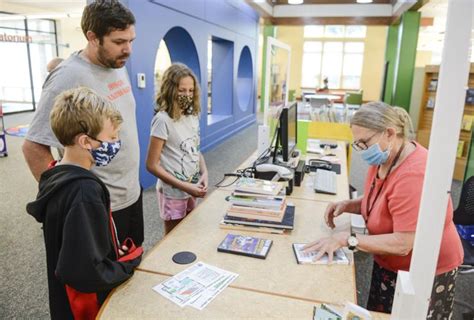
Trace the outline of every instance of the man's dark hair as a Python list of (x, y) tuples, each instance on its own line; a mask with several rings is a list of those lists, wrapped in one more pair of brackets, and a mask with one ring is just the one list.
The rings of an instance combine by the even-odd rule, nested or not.
[(81, 23), (81, 27), (87, 39), (87, 31), (91, 31), (95, 33), (101, 44), (104, 36), (115, 30), (125, 30), (131, 25), (135, 25), (135, 18), (131, 11), (123, 5), (117, 0), (97, 0), (86, 6), (83, 12)]

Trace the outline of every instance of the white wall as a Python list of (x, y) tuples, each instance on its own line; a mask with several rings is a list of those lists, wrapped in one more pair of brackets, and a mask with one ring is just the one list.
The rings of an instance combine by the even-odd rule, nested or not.
[(37, 13), (41, 12), (41, 10), (25, 6), (15, 4), (7, 3), (3, 3), (3, 1), (0, 1), (0, 11), (4, 11), (4, 12), (21, 14), (22, 13)]
[[(86, 41), (80, 27), (80, 17), (76, 18), (62, 18), (56, 20), (59, 50), (59, 56), (62, 58), (67, 58), (73, 52), (81, 49), (85, 47)], [(0, 11), (3, 11), (11, 13), (24, 14), (44, 14), (45, 10), (40, 9), (28, 6), (6, 3), (0, 0)], [(70, 46), (68, 48), (64, 45)]]
[(87, 43), (86, 39), (82, 32), (80, 25), (80, 18), (65, 18), (57, 20), (57, 27), (59, 50), (59, 56), (62, 58), (66, 58), (70, 56), (74, 52), (84, 48)]

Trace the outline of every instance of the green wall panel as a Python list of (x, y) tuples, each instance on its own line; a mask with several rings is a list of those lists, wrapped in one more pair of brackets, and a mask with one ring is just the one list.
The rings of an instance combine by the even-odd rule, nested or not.
[(395, 66), (397, 54), (398, 42), (398, 35), (399, 25), (393, 25), (389, 27), (387, 37), (387, 43), (386, 47), (385, 60), (389, 62), (387, 73), (386, 80), (385, 92), (383, 100), (386, 103), (391, 104), (392, 102), (393, 86), (394, 82)]
[(416, 56), (417, 43), (419, 32), (420, 17), (422, 13), (418, 12), (410, 11), (403, 14), (398, 34), (398, 39), (397, 62), (395, 66), (395, 70), (394, 87), (392, 99), (392, 105), (396, 105), (404, 108), (409, 112), (414, 72)]

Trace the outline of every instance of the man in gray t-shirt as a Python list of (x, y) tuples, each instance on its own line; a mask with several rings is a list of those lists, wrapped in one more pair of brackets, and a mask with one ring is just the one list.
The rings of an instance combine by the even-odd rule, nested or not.
[[(56, 96), (65, 90), (80, 86), (89, 87), (101, 95), (108, 98), (121, 113), (124, 121), (120, 133), (122, 149), (108, 166), (94, 168), (94, 172), (107, 186), (110, 192), (112, 211), (120, 243), (130, 236), (138, 246), (143, 242), (143, 216), (141, 192), (139, 181), (139, 148), (134, 99), (125, 64), (131, 53), (131, 44), (135, 37), (135, 18), (129, 10), (117, 1), (98, 1), (87, 5), (82, 16), (81, 27), (88, 41), (86, 48), (72, 55), (49, 74), (45, 82), (40, 100), (23, 147), (24, 157), (37, 181), (53, 160), (51, 147), (58, 148), (61, 152), (62, 147), (51, 130), (49, 116)], [(84, 128), (86, 134), (89, 128)]]

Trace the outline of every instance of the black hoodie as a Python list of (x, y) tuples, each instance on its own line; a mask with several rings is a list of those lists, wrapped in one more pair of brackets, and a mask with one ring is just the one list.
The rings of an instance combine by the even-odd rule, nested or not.
[(27, 210), (38, 222), (42, 223), (46, 250), (50, 311), (52, 319), (94, 318), (109, 291), (132, 276), (134, 268), (140, 263), (142, 250), (140, 248), (119, 259), (115, 231), (110, 211), (109, 193), (104, 183), (88, 170), (74, 165), (58, 165), (41, 174), (37, 199), (27, 205)]

